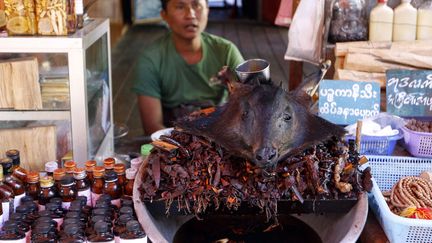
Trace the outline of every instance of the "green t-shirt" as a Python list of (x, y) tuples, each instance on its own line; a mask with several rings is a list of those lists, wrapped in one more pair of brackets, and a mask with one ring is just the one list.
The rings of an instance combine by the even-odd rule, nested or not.
[(177, 53), (172, 40), (171, 33), (168, 33), (146, 49), (135, 68), (135, 75), (133, 91), (139, 95), (144, 95), (159, 98), (164, 108), (174, 108), (181, 104), (210, 101), (217, 106), (226, 96), (225, 88), (221, 84), (214, 85), (209, 82), (210, 77), (214, 76), (221, 70), (222, 66), (228, 66), (233, 69), (244, 60), (236, 46), (231, 42), (220, 37), (206, 33), (202, 33), (202, 40), (203, 56), (200, 62), (196, 64), (190, 65)]

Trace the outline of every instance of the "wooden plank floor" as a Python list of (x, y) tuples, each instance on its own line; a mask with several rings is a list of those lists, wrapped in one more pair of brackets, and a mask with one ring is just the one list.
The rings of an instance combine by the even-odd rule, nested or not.
[[(150, 43), (168, 31), (164, 26), (158, 25), (137, 25), (131, 27), (112, 50), (112, 74), (114, 119), (116, 124), (122, 123), (127, 125), (129, 129), (129, 133), (125, 139), (135, 139), (145, 135), (141, 127), (141, 123), (137, 106), (136, 95), (131, 91), (132, 83), (134, 79), (132, 69), (136, 66), (140, 55)], [(227, 38), (236, 44), (243, 55), (245, 59), (256, 58), (262, 58), (268, 60), (270, 64), (271, 77), (273, 81), (282, 82), (283, 87), (287, 88), (289, 73), (288, 62), (283, 59), (287, 45), (287, 29), (281, 27), (244, 20), (224, 20), (222, 21), (210, 21), (206, 31)]]

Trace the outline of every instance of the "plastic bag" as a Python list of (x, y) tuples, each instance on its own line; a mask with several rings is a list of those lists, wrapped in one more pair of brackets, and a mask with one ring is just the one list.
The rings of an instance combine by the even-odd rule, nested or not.
[(288, 45), (285, 57), (286, 60), (306, 61), (316, 65), (320, 64), (323, 45), (323, 40), (325, 29), (324, 25), (325, 15), (325, 0), (302, 0), (298, 6), (293, 18), (288, 34)]
[[(398, 134), (402, 134), (401, 131), (402, 127), (404, 127), (406, 123), (406, 120), (398, 116), (389, 114), (385, 112), (382, 112), (375, 116), (363, 119), (362, 131), (362, 135), (377, 136), (394, 136)], [(349, 135), (355, 136), (357, 124), (355, 123), (345, 127)], [(374, 127), (371, 126), (378, 126)]]

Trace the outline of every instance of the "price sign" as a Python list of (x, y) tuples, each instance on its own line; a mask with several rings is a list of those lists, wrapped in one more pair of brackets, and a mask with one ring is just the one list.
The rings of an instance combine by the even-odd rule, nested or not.
[(402, 116), (416, 117), (427, 116), (432, 116), (432, 70), (389, 70), (386, 72), (387, 86), (386, 90), (387, 102), (387, 112), (395, 115)]
[(336, 124), (344, 125), (356, 123), (357, 120), (376, 115), (380, 112), (380, 87), (378, 82), (362, 82), (338, 80), (322, 80), (319, 87), (319, 115), (324, 118)]

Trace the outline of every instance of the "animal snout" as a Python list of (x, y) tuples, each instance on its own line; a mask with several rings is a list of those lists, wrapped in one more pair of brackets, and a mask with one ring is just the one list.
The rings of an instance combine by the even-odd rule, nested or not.
[(258, 164), (262, 165), (266, 165), (268, 163), (272, 162), (277, 156), (277, 151), (275, 148), (269, 147), (265, 147), (258, 149), (256, 152), (255, 158)]

